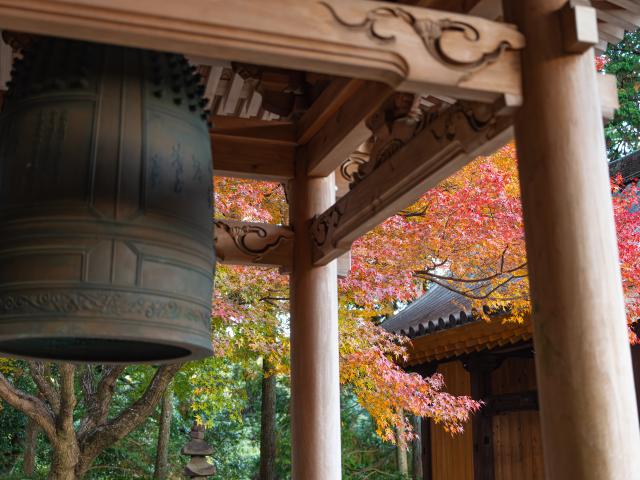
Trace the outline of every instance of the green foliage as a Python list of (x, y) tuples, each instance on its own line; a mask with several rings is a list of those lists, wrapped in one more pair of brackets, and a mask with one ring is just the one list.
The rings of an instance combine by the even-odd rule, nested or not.
[(613, 120), (608, 123), (605, 130), (609, 160), (614, 160), (640, 148), (640, 31), (625, 33), (623, 41), (616, 45), (610, 45), (606, 53), (606, 63), (604, 67), (604, 72), (616, 75), (618, 84), (620, 107)]
[(0, 411), (0, 478), (4, 478), (11, 473), (19, 460), (23, 449), (22, 444), (24, 437), (24, 431), (26, 423), (26, 418), (22, 413), (5, 404)]

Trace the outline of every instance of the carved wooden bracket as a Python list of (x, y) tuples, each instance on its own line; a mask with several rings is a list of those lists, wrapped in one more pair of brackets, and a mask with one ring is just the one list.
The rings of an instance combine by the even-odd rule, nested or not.
[[(224, 264), (255, 265), (280, 267), (281, 273), (290, 273), (292, 268), (292, 260), (294, 233), (289, 227), (260, 223), (245, 222), (229, 220), (214, 220), (214, 237), (216, 253), (219, 261)], [(349, 273), (351, 266), (351, 256), (349, 250), (338, 257), (337, 272), (338, 277), (346, 277)]]
[(292, 260), (293, 232), (290, 228), (275, 225), (227, 220), (216, 220), (214, 234), (216, 253), (220, 263), (252, 265), (279, 266), (287, 268), (291, 268)]
[(366, 164), (367, 168), (350, 191), (322, 214), (314, 219), (311, 230), (312, 240), (314, 244), (314, 261), (319, 265), (327, 263), (349, 249), (352, 242), (390, 216), (407, 207), (421, 195), (478, 155), (486, 153), (507, 142), (511, 137), (512, 118), (499, 115), (502, 109), (500, 104), (486, 104), (459, 102), (444, 111), (417, 122), (407, 122), (412, 127), (403, 131), (403, 141), (387, 155), (384, 148), (378, 149), (378, 157)]

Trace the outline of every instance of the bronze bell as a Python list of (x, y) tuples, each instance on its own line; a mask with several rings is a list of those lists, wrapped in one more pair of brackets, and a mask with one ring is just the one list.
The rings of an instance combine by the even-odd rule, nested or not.
[(0, 118), (0, 352), (21, 357), (101, 363), (163, 362), (204, 357), (211, 354), (210, 313), (215, 260), (212, 229), (212, 164), (209, 131), (199, 78), (183, 56), (130, 48), (42, 37), (31, 44), (14, 66), (13, 75)]

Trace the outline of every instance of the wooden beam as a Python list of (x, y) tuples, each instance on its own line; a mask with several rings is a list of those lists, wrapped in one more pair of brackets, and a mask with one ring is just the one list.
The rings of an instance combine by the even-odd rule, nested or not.
[(511, 118), (497, 115), (501, 108), (497, 105), (458, 103), (445, 111), (420, 131), (399, 151), (381, 163), (334, 205), (314, 220), (312, 231), (314, 246), (314, 262), (320, 265), (325, 264), (349, 249), (352, 242), (390, 216), (407, 207), (424, 193), (480, 154), (488, 154), (511, 138)]
[(297, 137), (297, 143), (302, 144), (306, 144), (332, 117), (339, 108), (350, 99), (350, 98), (361, 86), (361, 81), (353, 79), (339, 78), (332, 81), (299, 120), (296, 125)]
[(407, 367), (427, 362), (444, 361), (488, 349), (496, 349), (505, 345), (512, 345), (531, 340), (532, 334), (532, 326), (528, 316), (522, 324), (508, 321), (503, 323), (499, 317), (489, 322), (482, 321), (470, 323), (461, 328), (446, 329), (425, 335), (418, 336), (412, 339), (409, 350), (409, 358), (406, 363)]
[(177, 2), (150, 0), (71, 0), (62, 1), (40, 0), (0, 0), (0, 27), (20, 31), (183, 53), (189, 55), (297, 69), (380, 82), (404, 91), (441, 93), (452, 97), (487, 101), (505, 93), (519, 96), (521, 91), (520, 52), (524, 47), (524, 38), (513, 26), (476, 17), (410, 6), (364, 0), (328, 0), (314, 1), (284, 0), (234, 0), (185, 0)]
[(333, 112), (331, 116), (316, 133), (308, 143), (299, 149), (298, 160), (306, 162), (308, 174), (312, 176), (327, 176), (333, 172), (372, 134), (365, 124), (365, 119), (378, 110), (381, 104), (393, 93), (392, 89), (385, 84), (356, 80), (350, 84), (353, 89), (353, 93), (349, 99)]
[(537, 395), (537, 391), (530, 391), (507, 393), (487, 396), (486, 401), (486, 405), (484, 408), (493, 415), (503, 413), (531, 410), (537, 411), (539, 407)]
[[(214, 127), (211, 132), (215, 175), (255, 179), (260, 180), (283, 182), (293, 178), (293, 171), (297, 136), (299, 131), (299, 125), (284, 121), (269, 121), (221, 116), (213, 117)], [(602, 112), (605, 119), (611, 119), (619, 105), (615, 77), (611, 75), (597, 75)], [(348, 181), (338, 169), (335, 182), (339, 185), (338, 196), (342, 196), (349, 191)], [(351, 157), (357, 157), (358, 162), (366, 161), (365, 145), (362, 145), (347, 156), (347, 162), (353, 163)], [(368, 135), (372, 133), (367, 129)]]
[(251, 119), (228, 117), (214, 117), (214, 127), (211, 132), (214, 174), (218, 176), (225, 176), (247, 178), (270, 181), (283, 182), (293, 178), (295, 153), (296, 148), (293, 125), (287, 122), (269, 122), (256, 119)]
[(287, 227), (260, 223), (244, 222), (229, 220), (214, 220), (214, 236), (216, 255), (221, 263), (228, 264), (275, 266), (291, 268), (292, 263), (293, 231)]

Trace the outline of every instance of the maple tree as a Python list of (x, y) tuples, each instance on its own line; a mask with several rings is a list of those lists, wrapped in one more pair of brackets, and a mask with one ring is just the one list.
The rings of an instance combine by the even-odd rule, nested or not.
[[(353, 274), (340, 282), (340, 328), (341, 382), (350, 386), (357, 397), (376, 421), (378, 435), (393, 442), (396, 427), (411, 437), (412, 431), (404, 413), (429, 417), (453, 433), (461, 431), (470, 414), (479, 408), (479, 404), (468, 397), (455, 397), (444, 392), (444, 381), (440, 375), (425, 379), (416, 374), (404, 372), (395, 362), (406, 355), (406, 339), (386, 332), (371, 320), (371, 316), (389, 312), (388, 304), (401, 299), (409, 300), (417, 295), (415, 288), (394, 281), (379, 270), (376, 277), (360, 283)], [(288, 278), (274, 269), (222, 265), (218, 267), (214, 305), (214, 345), (217, 351), (230, 355), (252, 355), (265, 356), (276, 372), (286, 373), (288, 366)], [(286, 211), (283, 187), (267, 183), (224, 178), (216, 180), (218, 215), (238, 220), (286, 223)], [(354, 259), (354, 270), (356, 266), (359, 259)], [(234, 201), (224, 201), (224, 196)]]
[[(431, 284), (439, 284), (469, 298), (477, 312), (485, 312), (485, 308), (510, 310), (509, 321), (522, 321), (529, 308), (526, 254), (515, 148), (511, 143), (490, 156), (477, 159), (424, 195), (412, 206), (392, 217), (354, 243), (352, 249), (352, 265), (349, 275), (340, 281), (340, 331), (341, 383), (350, 385), (358, 399), (376, 421), (378, 435), (392, 442), (395, 429), (412, 434), (405, 414), (430, 417), (452, 432), (460, 431), (467, 417), (480, 406), (469, 398), (451, 396), (444, 392), (444, 379), (438, 375), (425, 379), (400, 369), (396, 363), (406, 357), (407, 339), (384, 332), (378, 321), (425, 292)], [(228, 353), (241, 350), (267, 356), (280, 372), (286, 372), (288, 341), (286, 331), (288, 286), (286, 277), (271, 269), (220, 266), (216, 305), (219, 347)], [(630, 324), (640, 313), (640, 302), (636, 290), (640, 277), (640, 255), (638, 188), (635, 182), (622, 188), (620, 182), (612, 181), (612, 187), (622, 271)], [(234, 196), (234, 208), (219, 213), (230, 218), (285, 223), (284, 193), (280, 186), (252, 181), (224, 179), (218, 186), (218, 196)], [(249, 208), (238, 207), (244, 201)], [(228, 336), (229, 328), (237, 334)]]

